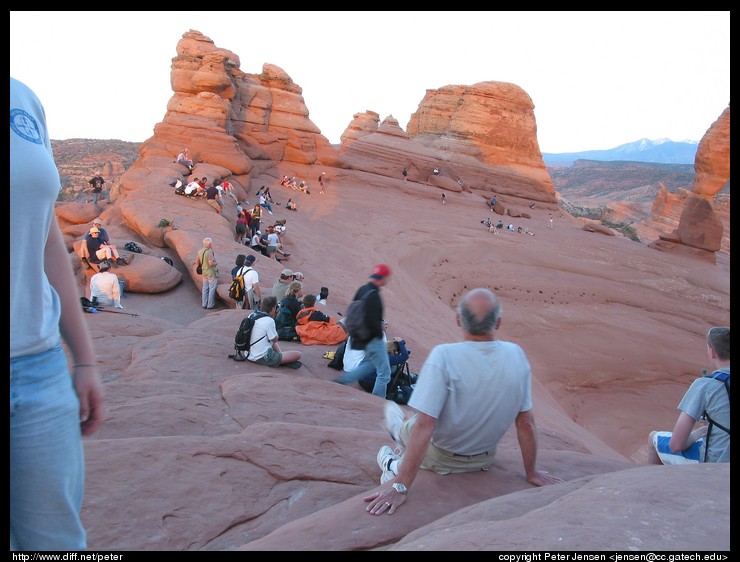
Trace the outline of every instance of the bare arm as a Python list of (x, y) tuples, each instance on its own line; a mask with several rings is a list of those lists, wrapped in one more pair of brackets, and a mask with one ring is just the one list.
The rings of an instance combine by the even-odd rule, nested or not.
[[(402, 483), (410, 490), (431, 441), (436, 425), (436, 419), (426, 414), (419, 412), (410, 434), (409, 442), (398, 468), (398, 474), (393, 481)], [(386, 503), (390, 504), (387, 514), (392, 514), (406, 501), (406, 495), (398, 493), (389, 485), (363, 499), (370, 504), (365, 508), (367, 512), (376, 515), (380, 515)]]
[(104, 393), (97, 366), (94, 348), (83, 313), (77, 287), (69, 256), (55, 216), (53, 216), (44, 253), (45, 269), (49, 281), (59, 295), (61, 303), (60, 333), (71, 353), (74, 365), (80, 365), (73, 368), (73, 383), (80, 402), (80, 420), (83, 435), (92, 435), (104, 420)]
[(530, 409), (529, 411), (519, 412), (515, 421), (517, 435), (527, 480), (532, 484), (538, 486), (562, 482), (560, 478), (550, 475), (546, 472), (536, 470), (537, 444), (537, 436), (534, 417)]
[(683, 451), (692, 445), (699, 438), (706, 434), (706, 426), (701, 427), (692, 432), (696, 420), (684, 412), (681, 412), (674, 427), (672, 435), (669, 441), (669, 447), (673, 453), (677, 453)]

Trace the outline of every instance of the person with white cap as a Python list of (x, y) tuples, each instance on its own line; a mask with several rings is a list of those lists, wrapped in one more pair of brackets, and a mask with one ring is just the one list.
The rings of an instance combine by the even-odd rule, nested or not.
[(353, 349), (365, 349), (365, 359), (357, 368), (343, 373), (335, 382), (346, 385), (372, 373), (377, 373), (375, 384), (372, 394), (385, 398), (391, 372), (384, 334), (383, 304), (380, 294), (380, 288), (386, 285), (391, 275), (390, 267), (385, 264), (378, 264), (373, 269), (368, 282), (359, 288), (354, 296), (353, 301), (361, 299), (366, 300), (365, 311), (365, 317), (370, 336), (369, 340), (364, 341), (356, 337), (352, 337), (350, 344)]
[(264, 243), (262, 237), (262, 233), (259, 229), (252, 235), (250, 245), (253, 250), (267, 257), (267, 246), (265, 241)]

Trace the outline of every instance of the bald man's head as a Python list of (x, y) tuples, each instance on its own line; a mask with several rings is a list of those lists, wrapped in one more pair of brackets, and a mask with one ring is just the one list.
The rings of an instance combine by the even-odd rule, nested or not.
[(477, 336), (492, 335), (498, 327), (501, 313), (501, 307), (498, 299), (492, 291), (484, 288), (478, 288), (470, 291), (461, 298), (457, 310), (460, 324), (464, 331), (473, 336)]

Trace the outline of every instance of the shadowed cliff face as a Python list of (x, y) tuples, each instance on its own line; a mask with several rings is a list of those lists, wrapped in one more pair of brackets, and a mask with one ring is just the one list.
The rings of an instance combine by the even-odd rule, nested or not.
[[(101, 213), (88, 204), (62, 204), (56, 211), (71, 250), (98, 212), (118, 247), (133, 238), (145, 251), (115, 273), (136, 289), (123, 302), (129, 315), (87, 314), (93, 336), (105, 344), (99, 356), (105, 377), (109, 412), (103, 428), (86, 442), (87, 484), (83, 515), (91, 550), (222, 550), (491, 549), (648, 550), (729, 549), (729, 466), (642, 467), (649, 430), (672, 428), (681, 395), (707, 365), (705, 334), (711, 325), (730, 325), (729, 254), (718, 254), (715, 264), (679, 253), (659, 252), (564, 213), (521, 153), (492, 167), (471, 152), (464, 157), (504, 185), (494, 212), (486, 203), (491, 191), (450, 172), (454, 156), (439, 161), (440, 177), (428, 168), (438, 148), (416, 140), (433, 134), (406, 135), (391, 118), (372, 128), (373, 116), (357, 114), (351, 141), (336, 150), (310, 129), (298, 87), (276, 67), (266, 66), (258, 77), (240, 73), (236, 55), (217, 49), (210, 40), (193, 31), (184, 34), (173, 63), (175, 95), (136, 164), (124, 174), (117, 197)], [(261, 256), (254, 263), (266, 295), (284, 266), (304, 273), (306, 293), (329, 287), (327, 314), (342, 313), (376, 262), (388, 263), (394, 273), (382, 292), (389, 335), (404, 337), (411, 352), (410, 367), (417, 373), (434, 345), (460, 339), (453, 312), (462, 294), (474, 287), (489, 287), (502, 299), (503, 319), (498, 337), (521, 344), (532, 364), (534, 409), (539, 435), (538, 466), (565, 479), (563, 484), (535, 490), (526, 482), (515, 432), (506, 433), (490, 472), (439, 477), (425, 472), (415, 482), (407, 504), (391, 518), (366, 515), (362, 496), (378, 486), (377, 450), (389, 440), (381, 424), (384, 401), (357, 388), (336, 385), (323, 353), (334, 348), (281, 341), (281, 348), (302, 351), (302, 369), (290, 370), (230, 361), (234, 335), (243, 315), (228, 297), (229, 271), (237, 255), (251, 252), (233, 240), (237, 205), (227, 196), (221, 215), (202, 201), (176, 196), (170, 183), (188, 173), (173, 157), (186, 145), (198, 160), (193, 176), (233, 180), (239, 201), (254, 200), (255, 187), (270, 186), (276, 204), (262, 225), (286, 219), (285, 247), (292, 256), (282, 264)], [(218, 309), (207, 312), (200, 307), (200, 277), (193, 272), (203, 237), (210, 236), (221, 268)], [(535, 234), (489, 233), (480, 220), (496, 215)], [(398, 168), (379, 158), (372, 170), (373, 154), (396, 158), (391, 146), (397, 142), (413, 175), (405, 183)], [(310, 193), (278, 185), (283, 174), (309, 181)], [(314, 178), (326, 171), (326, 193), (320, 194)], [(83, 288), (88, 275), (71, 256)], [(176, 259), (171, 272), (160, 258), (164, 254)], [(283, 207), (289, 197), (299, 205), (296, 212)], [(162, 218), (175, 221), (176, 228), (160, 226)], [(698, 520), (686, 506), (702, 508)]]

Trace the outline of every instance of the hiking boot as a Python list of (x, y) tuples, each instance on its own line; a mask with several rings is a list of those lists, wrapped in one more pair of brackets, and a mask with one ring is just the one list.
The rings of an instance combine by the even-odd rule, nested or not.
[(399, 429), (405, 418), (404, 413), (400, 406), (395, 402), (388, 400), (385, 405), (384, 412), (384, 428), (388, 431), (394, 442), (399, 443)]
[(130, 264), (133, 260), (135, 256), (135, 254), (131, 254), (121, 258), (125, 263), (126, 265)]
[[(383, 445), (379, 450), (376, 458), (378, 464), (382, 471), (380, 479), (380, 484), (383, 484), (393, 479), (397, 476), (398, 463), (401, 459), (400, 455), (396, 453), (387, 445)], [(396, 461), (393, 465), (393, 461)]]
[(124, 258), (120, 257), (115, 260), (117, 261), (113, 262), (117, 265), (124, 266), (128, 265), (128, 263)]

